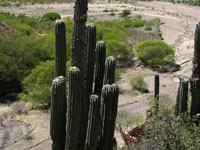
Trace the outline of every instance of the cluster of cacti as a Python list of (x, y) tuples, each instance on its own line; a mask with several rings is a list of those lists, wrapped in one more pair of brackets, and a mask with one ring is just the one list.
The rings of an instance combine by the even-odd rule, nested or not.
[(188, 81), (184, 80), (185, 79), (180, 79), (180, 82), (177, 95), (175, 109), (175, 115), (178, 116), (182, 114), (183, 113), (187, 112), (187, 108), (188, 104), (187, 106), (188, 98)]
[(194, 47), (194, 51), (193, 66), (193, 70), (192, 77), (190, 81), (191, 100), (191, 109), (190, 111), (191, 115), (197, 115), (195, 114), (200, 113), (200, 98), (199, 100), (200, 94), (200, 24), (198, 24), (197, 23), (195, 32)]
[(87, 1), (77, 0), (75, 6), (74, 22), (72, 39), (71, 66), (68, 70), (69, 73), (68, 78), (69, 87), (68, 85), (68, 97), (66, 100), (66, 84), (63, 84), (66, 70), (66, 53), (65, 26), (63, 21), (56, 21), (56, 29), (55, 31), (56, 35), (55, 70), (55, 77), (60, 76), (60, 77), (54, 79), (52, 84), (51, 127), (52, 149), (57, 150), (108, 150), (112, 150), (114, 145), (114, 138), (115, 122), (117, 114), (119, 90), (116, 84), (114, 84), (115, 78), (115, 70), (116, 62), (115, 58), (111, 56), (106, 59), (106, 45), (102, 40), (96, 44), (96, 27), (92, 24), (85, 26), (87, 7)]

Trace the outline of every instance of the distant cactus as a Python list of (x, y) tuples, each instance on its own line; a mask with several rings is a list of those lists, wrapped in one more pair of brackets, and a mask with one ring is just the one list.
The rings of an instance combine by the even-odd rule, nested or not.
[(177, 96), (175, 110), (175, 115), (177, 116), (182, 114), (183, 113), (187, 112), (187, 108), (188, 104), (187, 106), (188, 98), (188, 81), (181, 79), (180, 82), (178, 91)]
[(89, 150), (96, 150), (97, 146), (98, 138), (100, 134), (100, 97), (96, 95), (91, 95), (90, 99), (90, 103), (88, 119), (87, 137), (86, 140), (86, 148), (84, 149)]
[(53, 80), (52, 87), (51, 105), (51, 109), (50, 126), (50, 133), (52, 141), (52, 150), (64, 150), (65, 146), (66, 128), (66, 89), (66, 81), (64, 77), (63, 76), (59, 76)]
[(81, 76), (79, 68), (75, 67), (71, 67), (70, 69), (69, 67), (69, 97), (67, 101), (67, 129), (66, 142), (66, 146), (65, 150), (78, 150), (79, 148), (78, 142), (80, 129), (81, 121), (81, 106), (82, 104), (80, 92), (81, 91), (80, 82)]
[(96, 50), (96, 65), (95, 80), (95, 84), (94, 93), (99, 94), (101, 94), (101, 90), (103, 86), (104, 71), (105, 65), (106, 49), (106, 44), (102, 41), (101, 41), (97, 43)]
[(66, 31), (64, 22), (62, 20), (58, 20), (57, 22), (56, 20), (55, 33), (55, 77), (61, 76), (65, 77), (66, 75)]
[(154, 94), (155, 108), (155, 113), (157, 113), (159, 108), (159, 83), (160, 85), (159, 80), (159, 75), (155, 75), (154, 84)]
[(111, 56), (107, 58), (105, 63), (105, 67), (104, 80), (104, 85), (107, 84), (113, 84), (115, 81), (115, 74), (116, 60), (113, 56)]

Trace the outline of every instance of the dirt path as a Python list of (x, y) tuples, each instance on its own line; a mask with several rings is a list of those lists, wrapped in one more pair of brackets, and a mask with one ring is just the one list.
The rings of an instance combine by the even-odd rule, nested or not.
[[(109, 16), (109, 12), (102, 12), (106, 9), (112, 9), (117, 10), (116, 14), (120, 13), (122, 9), (128, 9), (132, 10), (132, 15), (138, 14), (142, 14), (144, 19), (159, 17), (164, 24), (161, 25), (161, 30), (163, 34), (164, 41), (173, 46), (176, 51), (176, 63), (181, 64), (186, 61), (181, 67), (181, 70), (174, 73), (166, 74), (160, 74), (160, 94), (162, 98), (171, 104), (174, 99), (175, 99), (179, 82), (178, 77), (183, 77), (190, 78), (192, 65), (191, 60), (193, 56), (194, 34), (195, 25), (200, 21), (200, 8), (191, 6), (187, 6), (161, 2), (138, 2), (136, 5), (100, 2), (102, 3), (89, 4), (89, 20), (101, 20), (118, 18), (118, 15), (113, 17)], [(49, 136), (49, 113), (36, 110), (32, 110), (25, 114), (12, 116), (7, 120), (3, 122), (3, 126), (0, 127), (0, 149), (9, 150), (49, 150), (51, 146)], [(153, 94), (153, 87), (154, 83), (153, 81), (154, 75), (158, 73), (148, 69), (136, 67), (127, 68), (118, 83), (120, 90), (119, 108), (124, 109), (133, 114), (139, 113), (145, 116), (145, 113), (149, 106), (149, 102), (152, 98)], [(17, 14), (24, 13), (30, 16), (40, 16), (47, 12), (54, 11), (60, 13), (63, 18), (72, 17), (73, 11), (73, 4), (38, 4), (36, 5), (25, 5), (11, 9), (0, 7), (0, 10), (6, 11)], [(143, 75), (147, 83), (150, 93), (146, 94), (140, 94), (131, 90), (130, 81), (132, 77), (139, 74)], [(0, 109), (0, 115), (3, 115), (9, 108), (1, 104)], [(121, 144), (119, 140), (119, 146)]]

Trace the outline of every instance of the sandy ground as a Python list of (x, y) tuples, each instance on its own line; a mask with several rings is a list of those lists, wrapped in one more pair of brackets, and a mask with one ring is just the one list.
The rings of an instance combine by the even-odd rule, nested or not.
[[(167, 101), (170, 105), (175, 100), (179, 82), (178, 78), (180, 77), (189, 78), (191, 75), (192, 61), (193, 55), (194, 35), (195, 25), (200, 21), (200, 8), (196, 7), (177, 4), (173, 4), (164, 2), (139, 2), (135, 5), (128, 4), (110, 3), (102, 2), (100, 3), (89, 4), (88, 20), (101, 20), (118, 18), (118, 15), (113, 17), (109, 16), (109, 12), (102, 12), (106, 9), (112, 9), (117, 10), (116, 14), (120, 13), (122, 9), (129, 9), (132, 11), (132, 15), (138, 14), (142, 14), (145, 19), (153, 18), (157, 17), (160, 18), (162, 23), (161, 28), (163, 35), (164, 41), (173, 46), (176, 51), (176, 63), (181, 65), (181, 70), (174, 73), (166, 73), (160, 74), (160, 94), (162, 99)], [(36, 110), (32, 110), (27, 113), (23, 113), (19, 115), (15, 115), (9, 116), (9, 119), (5, 120), (0, 128), (0, 150), (50, 150), (51, 144), (49, 137), (49, 113)], [(153, 95), (154, 75), (158, 73), (153, 71), (152, 70), (138, 67), (134, 67), (130, 68), (126, 68), (125, 73), (121, 75), (121, 79), (118, 83), (121, 93), (119, 99), (119, 109), (124, 109), (133, 114), (139, 113), (145, 116), (146, 111), (149, 107), (149, 103)], [(17, 14), (24, 13), (30, 16), (41, 16), (47, 12), (54, 11), (60, 13), (63, 18), (72, 17), (73, 11), (73, 4), (39, 4), (35, 5), (24, 5), (17, 8), (4, 8), (0, 7), (0, 10), (6, 11)], [(147, 83), (150, 93), (146, 94), (140, 94), (131, 90), (130, 81), (132, 77), (139, 74), (143, 75)], [(0, 105), (0, 116), (10, 109), (8, 106)], [(123, 144), (119, 139), (118, 141), (119, 146)]]

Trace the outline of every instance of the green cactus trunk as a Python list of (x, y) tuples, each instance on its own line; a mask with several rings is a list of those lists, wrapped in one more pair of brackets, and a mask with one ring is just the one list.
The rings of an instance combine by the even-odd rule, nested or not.
[(107, 58), (105, 63), (105, 67), (104, 80), (104, 85), (107, 84), (113, 84), (115, 81), (115, 74), (116, 60), (113, 56), (111, 56)]
[(190, 81), (191, 101), (191, 109), (190, 111), (191, 115), (197, 115), (195, 114), (200, 113), (200, 98), (199, 100), (200, 94), (200, 43), (200, 24), (198, 24), (197, 23), (195, 32), (194, 47), (194, 53), (193, 66), (193, 70), (192, 77)]
[(175, 115), (178, 116), (182, 114), (183, 113), (187, 112), (187, 108), (188, 94), (188, 81), (183, 80), (181, 79), (179, 86), (179, 87), (177, 95), (175, 110)]
[(66, 31), (64, 22), (60, 20), (58, 20), (57, 22), (56, 20), (55, 31), (55, 77), (61, 76), (65, 77), (66, 75)]
[(103, 86), (104, 70), (105, 66), (106, 48), (106, 44), (102, 41), (101, 41), (97, 43), (96, 50), (96, 64), (95, 79), (95, 84), (94, 93), (97, 94), (101, 95), (101, 91)]
[(76, 150), (83, 150), (85, 145), (86, 135), (87, 131), (88, 115), (87, 104), (88, 99), (86, 97), (86, 87), (85, 83), (86, 65), (86, 26), (87, 16), (88, 4), (88, 0), (76, 0), (75, 2), (74, 17), (74, 21), (72, 35), (72, 41), (71, 60), (71, 65), (79, 68), (81, 72), (81, 78), (79, 86), (80, 86), (81, 92), (80, 90), (81, 99), (82, 103), (81, 108), (82, 113), (81, 118), (81, 123), (78, 141), (78, 149)]
[(154, 86), (154, 97), (155, 105), (154, 103), (155, 107), (155, 113), (157, 113), (159, 109), (159, 75), (155, 75)]
[(70, 68), (69, 69), (69, 97), (67, 103), (67, 130), (66, 141), (66, 145), (65, 150), (78, 150), (80, 149), (78, 143), (80, 130), (81, 124), (81, 118), (82, 114), (81, 107), (82, 104), (80, 92), (81, 90), (80, 83), (81, 75), (80, 70), (76, 67), (72, 67)]
[(95, 55), (96, 39), (96, 27), (92, 24), (88, 24), (86, 29), (87, 37), (87, 60), (86, 77), (86, 89), (88, 102), (89, 104), (89, 98), (93, 91), (93, 83), (94, 75), (95, 59)]
[(52, 141), (52, 150), (64, 150), (65, 148), (66, 127), (66, 88), (66, 81), (64, 77), (63, 76), (59, 76), (53, 80), (52, 87), (51, 104), (51, 108), (50, 127), (50, 133)]
[(117, 110), (118, 96), (119, 93), (118, 88), (115, 84), (111, 85), (108, 84), (103, 86), (101, 98), (102, 98), (101, 103), (101, 118), (102, 124), (101, 135), (99, 143), (98, 150), (109, 150), (113, 148), (113, 139), (115, 126), (115, 122), (117, 114)]
[(110, 110), (112, 114), (111, 115), (111, 119), (110, 132), (111, 130), (110, 136), (110, 140), (108, 141), (110, 141), (108, 150), (112, 150), (116, 143), (116, 139), (114, 137), (115, 126), (117, 114), (118, 107), (118, 103), (119, 91), (118, 86), (116, 84), (112, 84), (111, 87), (113, 91), (113, 97), (112, 102), (113, 100), (112, 105), (112, 110)]
[(90, 99), (90, 103), (88, 119), (88, 127), (87, 131), (86, 146), (85, 150), (96, 150), (97, 146), (98, 138), (100, 134), (100, 100), (99, 96), (95, 95), (91, 95)]

